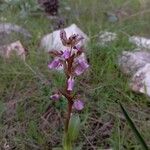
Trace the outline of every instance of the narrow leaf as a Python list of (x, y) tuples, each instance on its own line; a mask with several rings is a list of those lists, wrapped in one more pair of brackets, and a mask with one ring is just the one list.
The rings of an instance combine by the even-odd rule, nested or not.
[(80, 119), (78, 115), (72, 115), (69, 123), (68, 134), (70, 140), (72, 141), (76, 140), (77, 137), (79, 133), (80, 123)]
[(141, 135), (135, 126), (128, 114), (124, 107), (123, 107), (121, 103), (119, 103), (123, 113), (129, 125), (133, 131), (136, 136), (137, 139), (141, 145), (143, 149), (144, 150), (149, 150), (149, 149), (146, 143)]
[(72, 150), (72, 143), (67, 133), (65, 133), (63, 139), (63, 149), (66, 150)]

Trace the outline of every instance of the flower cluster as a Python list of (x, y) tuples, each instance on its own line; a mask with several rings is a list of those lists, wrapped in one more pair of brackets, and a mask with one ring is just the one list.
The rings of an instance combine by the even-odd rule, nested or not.
[(66, 32), (63, 30), (61, 30), (60, 34), (60, 38), (62, 42), (63, 45), (66, 46), (66, 50), (62, 51), (54, 51), (50, 52), (54, 58), (53, 59), (48, 65), (49, 69), (53, 69), (58, 70), (62, 67), (66, 76), (67, 81), (66, 82), (66, 87), (65, 91), (60, 91), (51, 96), (51, 99), (54, 100), (58, 100), (61, 96), (65, 96), (68, 101), (72, 103), (72, 107), (78, 110), (82, 110), (84, 106), (84, 105), (83, 101), (78, 98), (78, 96), (73, 96), (72, 94), (73, 88), (74, 90), (75, 78), (78, 76), (84, 73), (89, 67), (89, 65), (86, 60), (83, 56), (84, 51), (83, 47), (79, 45), (79, 42), (84, 38), (78, 35), (74, 34), (68, 38), (67, 39)]

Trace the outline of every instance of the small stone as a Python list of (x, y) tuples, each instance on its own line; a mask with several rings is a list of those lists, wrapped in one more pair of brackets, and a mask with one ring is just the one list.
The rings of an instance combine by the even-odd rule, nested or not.
[(116, 41), (117, 35), (116, 33), (109, 32), (105, 31), (107, 32), (101, 32), (99, 38), (99, 44), (103, 46), (107, 46), (105, 45), (107, 44), (114, 41), (115, 39)]
[(112, 23), (114, 23), (118, 21), (118, 18), (116, 14), (112, 12), (106, 12), (105, 14), (107, 18), (108, 21)]
[(67, 6), (64, 8), (64, 9), (68, 11), (71, 11), (71, 7)]

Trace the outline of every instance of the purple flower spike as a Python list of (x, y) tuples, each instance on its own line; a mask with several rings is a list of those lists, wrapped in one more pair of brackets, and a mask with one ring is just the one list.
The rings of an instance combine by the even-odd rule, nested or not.
[(69, 50), (65, 50), (63, 53), (62, 57), (65, 59), (68, 59), (70, 56), (70, 51)]
[(52, 62), (48, 64), (49, 69), (57, 69), (61, 64), (60, 60), (57, 58), (55, 58)]
[(83, 74), (85, 70), (86, 71), (89, 67), (89, 65), (86, 60), (82, 59), (78, 61), (78, 64), (76, 68), (75, 69), (75, 74), (78, 76), (82, 74), (82, 72)]
[(75, 82), (74, 78), (70, 77), (67, 82), (68, 86), (67, 89), (68, 91), (72, 91), (74, 86), (74, 82)]
[(77, 110), (82, 110), (84, 108), (84, 104), (83, 101), (79, 100), (75, 100), (77, 101), (74, 101), (73, 107)]
[(59, 100), (60, 96), (60, 94), (56, 93), (55, 94), (50, 96), (51, 99), (54, 100)]

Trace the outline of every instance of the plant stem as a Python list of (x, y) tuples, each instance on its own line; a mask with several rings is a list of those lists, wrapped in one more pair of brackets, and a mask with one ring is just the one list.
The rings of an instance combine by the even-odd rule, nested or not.
[(72, 102), (72, 100), (68, 100), (68, 109), (67, 116), (65, 124), (65, 133), (69, 132), (68, 131), (69, 123), (72, 111), (73, 100)]

